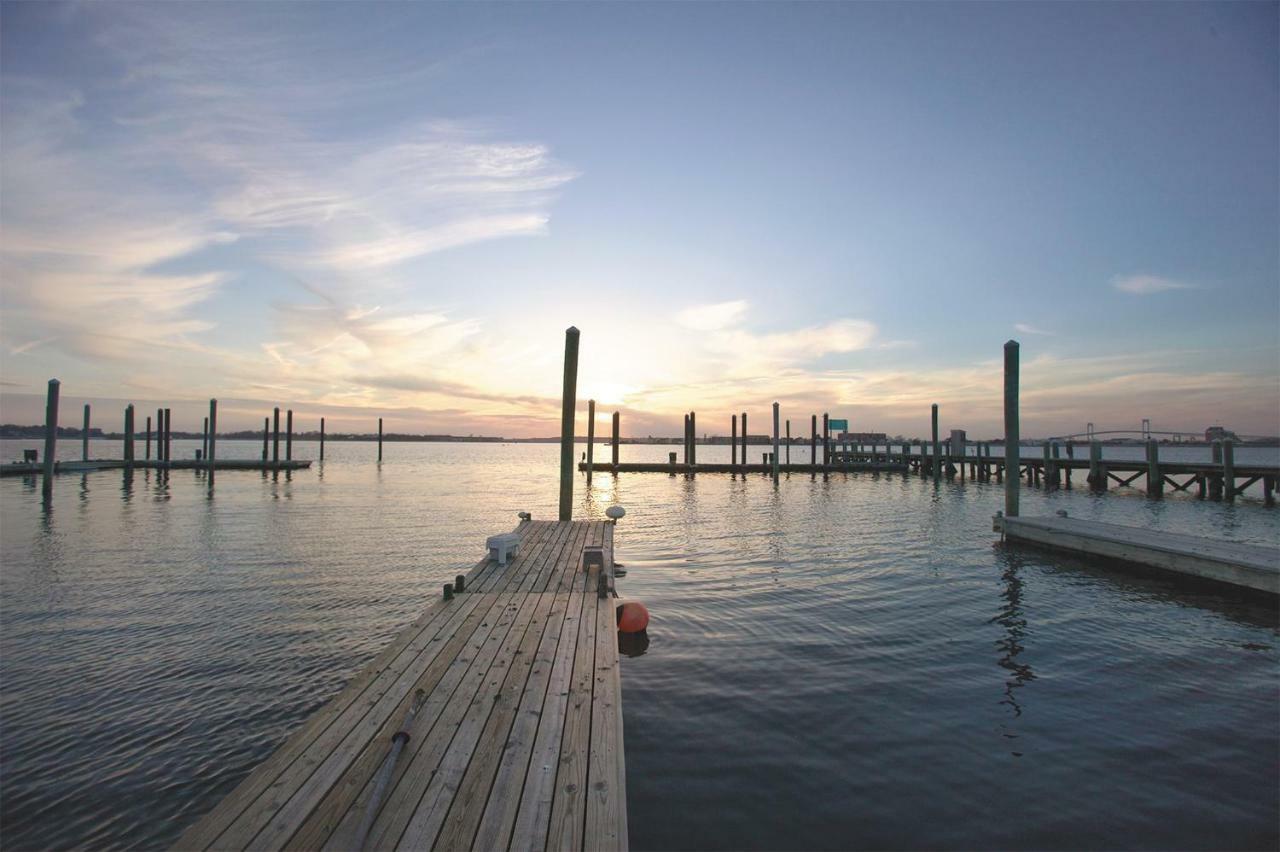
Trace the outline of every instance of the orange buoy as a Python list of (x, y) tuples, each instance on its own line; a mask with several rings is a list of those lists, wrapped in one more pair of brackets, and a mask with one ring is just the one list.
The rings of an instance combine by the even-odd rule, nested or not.
[(618, 630), (624, 633), (638, 633), (646, 630), (649, 620), (649, 613), (642, 603), (632, 601), (621, 604), (617, 607), (616, 612)]

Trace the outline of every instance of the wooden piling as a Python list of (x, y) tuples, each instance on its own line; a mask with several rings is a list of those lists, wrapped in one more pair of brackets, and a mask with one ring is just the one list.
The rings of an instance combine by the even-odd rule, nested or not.
[(208, 445), (206, 458), (207, 458), (211, 467), (216, 459), (217, 406), (217, 399), (210, 399), (209, 406), (209, 432)]
[(823, 413), (823, 467), (829, 466), (830, 462), (830, 438), (829, 413)]
[(319, 456), (320, 461), (324, 461), (325, 443), (325, 419), (323, 416), (320, 420)]
[(1163, 479), (1160, 471), (1158, 457), (1158, 443), (1153, 439), (1148, 439), (1146, 443), (1147, 471), (1147, 497), (1160, 497), (1163, 492)]
[(612, 416), (612, 424), (611, 463), (615, 473), (619, 462), (620, 421), (620, 412), (615, 411)]
[(273, 465), (278, 464), (279, 460), (280, 418), (280, 410), (278, 406), (273, 409), (272, 450), (272, 461)]
[(572, 326), (566, 330), (562, 393), (562, 421), (560, 449), (559, 521), (564, 522), (572, 520), (574, 439), (576, 410), (576, 384), (578, 368), (579, 330)]
[(748, 464), (748, 427), (747, 412), (741, 412), (742, 436), (742, 446), (741, 459), (744, 466)]
[[(383, 418), (379, 417), (378, 422), (377, 456), (378, 463), (381, 463), (383, 459)], [(570, 464), (572, 461), (572, 446), (570, 446)]]
[(291, 409), (288, 409), (286, 416), (286, 461), (292, 460), (292, 439), (293, 413)]
[[(1209, 475), (1209, 482), (1208, 487), (1210, 500), (1221, 501), (1223, 497), (1223, 477), (1220, 471)], [(1220, 440), (1214, 440), (1211, 446), (1211, 454), (1212, 462), (1217, 465), (1221, 465), (1223, 460), (1222, 444)]]
[(1006, 474), (1005, 479), (1005, 517), (1017, 517), (1019, 513), (1019, 490), (1020, 484), (1019, 473), (1020, 457), (1019, 406), (1019, 342), (1010, 339), (1004, 346), (1004, 419), (1005, 445), (1004, 449)]
[(86, 403), (83, 409), (82, 448), (82, 461), (89, 461), (89, 442), (90, 420), (90, 405)]
[(149, 461), (151, 457), (151, 439), (152, 421), (150, 416), (148, 415), (146, 419), (145, 448), (145, 454), (144, 459)]
[(1228, 439), (1222, 442), (1222, 471), (1224, 495), (1224, 499), (1229, 502), (1233, 502), (1238, 492), (1235, 486), (1234, 463), (1234, 442)]
[(164, 410), (164, 431), (165, 435), (164, 460), (166, 464), (172, 463), (172, 434), (171, 409), (166, 407)]
[(155, 458), (158, 462), (163, 461), (163, 428), (164, 424), (163, 413), (163, 409), (158, 408), (156, 413), (155, 430)]
[(59, 379), (50, 379), (48, 383), (46, 407), (45, 437), (43, 463), (43, 489), (46, 495), (51, 494), (56, 454), (57, 428), (60, 385)]
[(691, 411), (689, 415), (689, 456), (691, 465), (696, 465), (697, 440), (696, 421), (696, 412)]
[(817, 417), (815, 413), (811, 417), (811, 465), (816, 467), (817, 463), (817, 457), (816, 453), (817, 443)]
[(1045, 490), (1052, 490), (1056, 488), (1055, 477), (1055, 472), (1051, 461), (1050, 442), (1046, 441), (1042, 446), (1043, 456), (1042, 469), (1044, 473)]
[(735, 413), (731, 418), (732, 423), (731, 428), (731, 466), (737, 466), (737, 443), (738, 439), (737, 434), (737, 429), (738, 419)]
[(786, 438), (785, 461), (787, 465), (791, 464), (790, 452), (792, 440), (791, 437), (791, 424), (790, 419), (786, 419)]
[(269, 418), (264, 417), (263, 447), (262, 448), (262, 460), (264, 463), (268, 460), (268, 456), (270, 428), (270, 422)]
[(208, 460), (208, 455), (209, 420), (207, 416), (203, 419), (202, 430), (202, 435), (201, 458)]
[(135, 408), (133, 404), (128, 404), (125, 410), (124, 423), (124, 434), (123, 457), (127, 464), (135, 461), (134, 442)]
[[(1073, 464), (1068, 463), (1065, 472), (1065, 478), (1066, 486), (1069, 490), (1072, 485), (1072, 476)], [(1066, 455), (1069, 462), (1073, 462), (1074, 458), (1074, 446), (1069, 440), (1065, 447)]]
[(685, 413), (683, 418), (682, 447), (682, 456), (683, 462), (687, 467), (690, 463), (690, 433), (689, 414)]
[(1269, 476), (1263, 476), (1262, 480), (1263, 484), (1264, 505), (1269, 507), (1275, 505), (1274, 493), (1275, 483), (1275, 477)]
[(779, 403), (775, 401), (773, 404), (773, 447), (771, 459), (772, 469), (772, 478), (776, 483), (779, 478), (779, 464), (778, 455), (780, 439), (780, 408)]
[(942, 469), (940, 454), (939, 429), (938, 418), (938, 406), (935, 402), (931, 408), (932, 438), (932, 456), (931, 465), (934, 482), (940, 481), (941, 477)]
[(591, 398), (588, 403), (587, 446), (586, 452), (587, 470), (587, 482), (589, 486), (592, 481), (592, 469), (594, 453), (595, 413), (595, 400)]
[(1091, 440), (1089, 446), (1089, 472), (1087, 481), (1091, 489), (1097, 491), (1106, 490), (1106, 477), (1101, 468), (1101, 443), (1095, 440)]

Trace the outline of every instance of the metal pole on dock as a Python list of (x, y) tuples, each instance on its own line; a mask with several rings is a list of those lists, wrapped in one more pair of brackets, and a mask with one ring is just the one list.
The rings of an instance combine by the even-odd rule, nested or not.
[(135, 408), (133, 404), (129, 404), (126, 408), (124, 417), (125, 433), (123, 451), (124, 460), (129, 463), (134, 462), (134, 432)]
[[(566, 522), (572, 520), (574, 434), (576, 407), (576, 385), (578, 366), (579, 330), (572, 326), (566, 330), (562, 399), (562, 417), (560, 466), (559, 521)], [(616, 458), (616, 437), (614, 450)]]
[(51, 494), (56, 452), (57, 427), (60, 384), (59, 379), (50, 379), (48, 384), (46, 410), (45, 439), (43, 465), (43, 491), (47, 497)]
[(286, 462), (292, 459), (292, 437), (293, 413), (290, 408), (287, 412), (286, 423)]
[(217, 408), (217, 399), (211, 399), (209, 405), (209, 433), (207, 452), (206, 457), (212, 469), (216, 456)]
[(383, 418), (378, 418), (378, 433), (377, 456), (377, 460), (380, 464), (383, 459)]
[(323, 416), (320, 420), (320, 435), (319, 458), (320, 462), (324, 460), (325, 427), (325, 419)]
[(1005, 474), (1005, 517), (1017, 517), (1019, 513), (1019, 470), (1020, 460), (1019, 407), (1019, 342), (1010, 339), (1004, 346), (1004, 368)]
[(614, 472), (616, 473), (619, 462), (620, 422), (620, 412), (615, 411), (612, 416), (612, 422), (611, 461)]
[(89, 441), (90, 419), (90, 406), (87, 402), (84, 406), (83, 415), (82, 444), (82, 461), (89, 461)]
[(737, 466), (738, 435), (737, 432), (738, 418), (735, 413), (731, 418), (732, 423), (731, 440), (731, 466)]
[(941, 476), (942, 468), (940, 453), (938, 416), (938, 405), (934, 403), (931, 410), (932, 426), (932, 457), (931, 466), (934, 481), (939, 481)]
[(145, 454), (144, 459), (149, 461), (151, 457), (151, 438), (152, 424), (151, 417), (148, 415), (146, 419), (145, 448)]
[(273, 410), (273, 430), (272, 453), (272, 461), (273, 465), (278, 464), (279, 460), (280, 413), (280, 409), (276, 406)]
[(595, 400), (591, 398), (588, 402), (587, 447), (586, 453), (587, 469), (587, 482), (589, 486), (592, 479), (593, 454), (594, 446), (595, 420)]
[(779, 442), (780, 409), (779, 404), (776, 400), (773, 404), (773, 450), (771, 455), (772, 475), (773, 480), (777, 483), (779, 476), (779, 464), (778, 460)]

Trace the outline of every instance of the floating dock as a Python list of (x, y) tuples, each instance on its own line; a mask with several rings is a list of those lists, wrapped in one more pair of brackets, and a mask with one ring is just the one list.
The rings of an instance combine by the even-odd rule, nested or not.
[[(464, 578), (463, 591), (434, 603), (338, 695), (316, 713), (234, 791), (179, 839), (176, 849), (359, 849), (362, 823), (373, 810), (364, 849), (458, 850), (627, 849), (628, 839), (619, 658), (613, 593), (599, 591), (602, 571), (607, 590), (613, 575), (613, 524), (605, 522), (523, 520), (518, 528), (519, 552), (504, 567), (486, 558)], [(373, 793), (375, 778), (420, 691), (406, 742), (381, 797)], [(584, 559), (584, 547), (601, 546), (604, 564)]]
[[(55, 463), (53, 473), (58, 474), (80, 473), (106, 470), (141, 469), (172, 470), (216, 470), (292, 471), (310, 468), (311, 460), (296, 460), (264, 461), (254, 459), (240, 460), (218, 459), (213, 462), (191, 459), (166, 462), (147, 460), (110, 460), (64, 461)], [(0, 464), (0, 476), (30, 476), (44, 474), (44, 467), (42, 463), (14, 462)]]
[(1052, 549), (1108, 558), (1159, 570), (1210, 580), (1280, 596), (1280, 549), (1218, 540), (1189, 535), (1062, 517), (1005, 517), (998, 514), (993, 520), (993, 528), (1008, 540)]

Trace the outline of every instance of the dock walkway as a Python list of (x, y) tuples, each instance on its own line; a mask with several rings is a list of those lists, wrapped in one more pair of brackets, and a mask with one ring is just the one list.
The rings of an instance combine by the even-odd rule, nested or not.
[[(363, 848), (372, 849), (456, 850), (626, 849), (628, 844), (621, 694), (614, 598), (597, 594), (598, 575), (613, 565), (613, 525), (607, 522), (524, 521), (515, 531), (521, 538), (519, 553), (504, 567), (487, 558), (469, 571), (462, 594), (436, 602), (205, 817), (180, 837), (177, 849), (356, 849), (376, 774), (419, 691), (419, 707)], [(583, 572), (583, 548), (589, 544), (603, 547), (604, 564)]]

